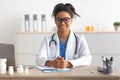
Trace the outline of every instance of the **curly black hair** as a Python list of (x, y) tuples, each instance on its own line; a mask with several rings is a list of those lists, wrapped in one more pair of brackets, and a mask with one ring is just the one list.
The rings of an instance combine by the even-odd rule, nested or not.
[(79, 17), (80, 17), (80, 15), (76, 13), (75, 8), (71, 5), (73, 4), (68, 3), (64, 4), (62, 3), (60, 3), (56, 5), (53, 10), (52, 15), (54, 17), (56, 17), (57, 13), (62, 12), (60, 11), (65, 11), (69, 13), (72, 19), (75, 15)]

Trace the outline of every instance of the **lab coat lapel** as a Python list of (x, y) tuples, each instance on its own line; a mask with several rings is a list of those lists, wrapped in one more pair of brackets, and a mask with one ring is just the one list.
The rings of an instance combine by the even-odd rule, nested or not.
[(56, 51), (55, 55), (56, 53), (56, 57), (59, 56), (59, 41), (58, 34), (56, 32), (55, 35), (54, 39), (57, 43), (56, 49), (55, 53)]
[(66, 50), (66, 60), (68, 60), (72, 59), (74, 54), (75, 48), (75, 39), (74, 34), (71, 30), (68, 40)]

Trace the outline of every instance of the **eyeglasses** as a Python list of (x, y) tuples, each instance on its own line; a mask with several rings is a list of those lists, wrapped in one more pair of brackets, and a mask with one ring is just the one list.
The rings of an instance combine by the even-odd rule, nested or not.
[(66, 18), (61, 19), (63, 18), (55, 18), (55, 20), (57, 23), (61, 23), (63, 20), (64, 23), (68, 23), (69, 22), (71, 18), (65, 17)]

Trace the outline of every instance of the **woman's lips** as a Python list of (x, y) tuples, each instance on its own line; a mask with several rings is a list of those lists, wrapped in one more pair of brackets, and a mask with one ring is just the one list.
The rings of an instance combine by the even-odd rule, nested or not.
[(64, 26), (60, 26), (60, 28), (67, 28)]

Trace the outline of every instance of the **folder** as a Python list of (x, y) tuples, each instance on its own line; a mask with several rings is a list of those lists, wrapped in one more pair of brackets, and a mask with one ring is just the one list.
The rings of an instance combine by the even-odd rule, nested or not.
[(37, 69), (41, 71), (46, 73), (57, 72), (67, 72), (72, 70), (68, 68), (59, 69), (51, 67), (48, 67), (44, 66), (46, 67), (36, 66)]

